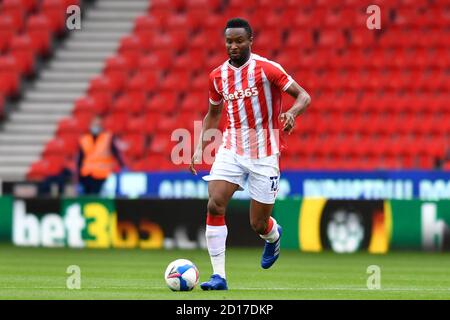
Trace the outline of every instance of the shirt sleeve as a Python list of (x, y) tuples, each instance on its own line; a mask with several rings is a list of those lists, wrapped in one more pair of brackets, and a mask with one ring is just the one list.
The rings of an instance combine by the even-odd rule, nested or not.
[(209, 102), (214, 105), (219, 105), (222, 101), (222, 97), (220, 93), (219, 93), (216, 85), (215, 80), (212, 74), (210, 74), (209, 79)]
[(269, 67), (269, 80), (277, 87), (283, 91), (286, 91), (289, 87), (294, 81), (292, 77), (288, 74), (286, 72), (281, 66), (281, 65), (275, 63), (271, 63)]

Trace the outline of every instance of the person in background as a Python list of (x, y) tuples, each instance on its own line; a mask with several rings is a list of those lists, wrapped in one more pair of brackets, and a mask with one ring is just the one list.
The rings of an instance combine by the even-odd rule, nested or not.
[(115, 138), (111, 132), (103, 130), (101, 118), (97, 117), (92, 120), (89, 133), (82, 135), (79, 141), (79, 152), (77, 164), (78, 181), (82, 189), (82, 194), (99, 194), (104, 183), (110, 174), (117, 168), (116, 163), (124, 170), (125, 165), (115, 142)]

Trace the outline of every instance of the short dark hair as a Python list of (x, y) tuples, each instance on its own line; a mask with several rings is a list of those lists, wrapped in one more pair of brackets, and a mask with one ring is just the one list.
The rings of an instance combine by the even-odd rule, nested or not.
[(224, 34), (227, 28), (243, 28), (245, 29), (247, 33), (249, 38), (250, 38), (253, 36), (253, 32), (251, 27), (249, 23), (245, 20), (241, 18), (233, 18), (229, 20), (228, 19), (226, 26), (224, 30)]

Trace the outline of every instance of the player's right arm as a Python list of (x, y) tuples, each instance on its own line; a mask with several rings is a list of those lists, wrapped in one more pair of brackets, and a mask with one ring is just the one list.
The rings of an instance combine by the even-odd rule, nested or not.
[(200, 134), (199, 141), (194, 152), (194, 154), (191, 160), (190, 168), (191, 174), (192, 172), (195, 176), (197, 173), (194, 167), (196, 163), (201, 163), (203, 151), (208, 143), (203, 137), (205, 132), (210, 129), (218, 129), (220, 121), (223, 107), (223, 101), (221, 101), (217, 104), (213, 104), (210, 100), (208, 112), (203, 120), (202, 129)]

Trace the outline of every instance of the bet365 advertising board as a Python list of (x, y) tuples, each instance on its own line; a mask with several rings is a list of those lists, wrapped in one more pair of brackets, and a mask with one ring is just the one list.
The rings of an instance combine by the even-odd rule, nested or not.
[[(0, 240), (9, 241), (19, 246), (69, 247), (76, 248), (116, 248), (167, 249), (176, 248), (183, 249), (206, 248), (204, 233), (207, 201), (203, 200), (141, 200), (89, 198), (67, 199), (14, 199), (10, 197), (1, 197), (0, 202)], [(229, 236), (228, 244), (232, 246), (261, 246), (261, 241), (248, 226), (248, 202), (234, 201), (230, 204), (227, 222), (234, 227), (229, 229)]]
[[(196, 200), (103, 199), (99, 198), (35, 199), (18, 199), (10, 197), (0, 197), (0, 241), (9, 242), (19, 246), (29, 246), (91, 248), (167, 249), (176, 248), (185, 249), (206, 248), (204, 235), (206, 200)], [(427, 250), (431, 251), (450, 250), (450, 201), (388, 200), (331, 200), (316, 198), (313, 199), (283, 200), (277, 201), (274, 208), (274, 216), (284, 229), (282, 247), (308, 252), (318, 252), (330, 250), (340, 253), (350, 253), (358, 251), (367, 251), (371, 253), (385, 253), (391, 250)], [(232, 200), (229, 205), (226, 218), (229, 234), (226, 245), (233, 247), (243, 246), (248, 247), (254, 246), (261, 247), (263, 242), (251, 229), (249, 223), (249, 200)]]

